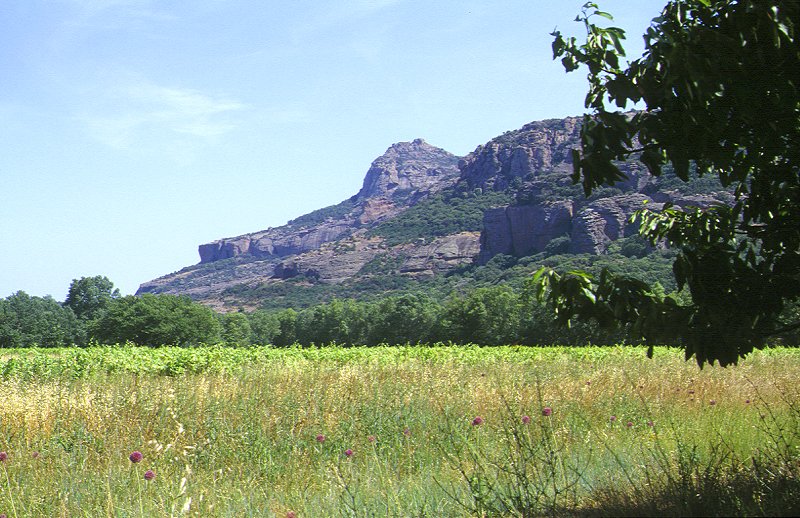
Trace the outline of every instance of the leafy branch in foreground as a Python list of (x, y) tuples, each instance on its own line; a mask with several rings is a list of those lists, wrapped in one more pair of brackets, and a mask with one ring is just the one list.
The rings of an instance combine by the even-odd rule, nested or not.
[[(685, 182), (694, 166), (699, 175), (717, 175), (723, 187), (733, 190), (735, 200), (730, 206), (680, 210), (667, 205), (661, 211), (641, 210), (640, 234), (653, 243), (665, 242), (679, 250), (672, 269), (678, 285), (689, 290), (693, 303), (684, 307), (657, 296), (643, 283), (606, 273), (596, 280), (580, 274), (561, 276), (542, 272), (537, 276), (564, 323), (573, 317), (592, 317), (607, 325), (612, 318), (633, 325), (645, 339), (680, 338), (688, 358), (694, 356), (699, 364), (733, 364), (774, 335), (800, 327), (800, 322), (783, 322), (784, 310), (800, 299), (800, 93), (800, 51), (795, 32), (800, 19), (800, 3), (775, 0), (672, 0), (646, 30), (644, 56), (621, 66), (623, 30), (594, 25), (594, 17), (612, 19), (593, 2), (585, 3), (581, 17), (588, 36), (583, 45), (554, 31), (553, 52), (568, 72), (587, 66), (589, 89), (584, 105), (593, 112), (584, 116), (580, 150), (573, 150), (573, 181), (582, 183), (585, 193), (626, 178), (614, 162), (637, 157), (653, 176), (660, 176), (666, 166)], [(607, 111), (606, 101), (622, 109), (644, 103), (645, 109), (635, 112)]]

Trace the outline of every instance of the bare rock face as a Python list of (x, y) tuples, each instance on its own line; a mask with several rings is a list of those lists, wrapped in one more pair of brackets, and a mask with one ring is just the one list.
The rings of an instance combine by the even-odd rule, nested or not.
[(568, 234), (572, 231), (573, 203), (570, 199), (543, 205), (509, 206), (486, 211), (484, 215), (484, 229), (481, 235), (479, 263), (485, 263), (495, 255), (502, 254), (520, 256), (541, 252), (552, 239)]
[(444, 271), (462, 264), (472, 263), (480, 250), (480, 232), (463, 232), (442, 237), (418, 246), (406, 247), (406, 258), (400, 268), (400, 273), (411, 274), (419, 274), (432, 275), (437, 272)]
[[(579, 211), (573, 222), (572, 238), (570, 251), (574, 253), (583, 253), (600, 254), (604, 252), (610, 242), (637, 233), (637, 225), (629, 221), (630, 216), (637, 210), (643, 208), (645, 202), (653, 202), (650, 198), (644, 195), (636, 193), (605, 198), (591, 202)], [(650, 204), (650, 208), (661, 208), (656, 204)]]
[(540, 121), (531, 123), (518, 130), (504, 134), (477, 148), (460, 162), (461, 179), (473, 187), (488, 188), (499, 190), (507, 188), (514, 178), (521, 178), (544, 171), (562, 171), (566, 172), (571, 170), (571, 151), (579, 137), (581, 119), (577, 117)]
[(413, 196), (420, 193), (430, 194), (455, 183), (459, 175), (458, 164), (459, 158), (420, 139), (394, 144), (380, 157), (373, 162), (365, 177), (362, 188), (357, 195), (357, 199), (361, 200), (373, 198), (390, 198), (394, 196)]

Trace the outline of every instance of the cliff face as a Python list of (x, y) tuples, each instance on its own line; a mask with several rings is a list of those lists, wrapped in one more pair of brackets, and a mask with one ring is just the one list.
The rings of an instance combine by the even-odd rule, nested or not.
[[(726, 192), (695, 193), (665, 188), (632, 162), (620, 165), (628, 179), (585, 199), (581, 187), (571, 184), (571, 150), (579, 145), (580, 118), (534, 122), (489, 141), (461, 159), (420, 139), (393, 145), (372, 163), (357, 194), (339, 204), (304, 215), (283, 226), (199, 245), (200, 264), (143, 284), (138, 292), (184, 294), (216, 306), (238, 287), (256, 287), (282, 282), (335, 284), (368, 277), (377, 273), (410, 277), (430, 277), (464, 264), (487, 262), (498, 253), (520, 257), (546, 251), (553, 240), (559, 238), (558, 252), (603, 254), (611, 242), (637, 233), (629, 217), (646, 202), (650, 208), (660, 208), (666, 201), (679, 206), (703, 206), (731, 200)], [(515, 199), (510, 206), (489, 206), (483, 212), (483, 229), (448, 227), (448, 235), (420, 233), (426, 237), (386, 240), (373, 231), (383, 223), (402, 216), (409, 207), (426, 207), (425, 200), (438, 193), (442, 201), (462, 208), (467, 198), (493, 192), (504, 193), (500, 199)]]

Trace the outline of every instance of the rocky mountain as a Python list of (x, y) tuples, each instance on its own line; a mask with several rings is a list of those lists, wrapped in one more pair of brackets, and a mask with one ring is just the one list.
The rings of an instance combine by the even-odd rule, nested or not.
[(348, 200), (294, 219), (283, 226), (199, 245), (200, 263), (143, 284), (137, 292), (185, 294), (221, 309), (259, 305), (254, 293), (279, 293), (282, 283), (291, 282), (295, 286), (325, 286), (364, 281), (377, 276), (428, 279), (466, 265), (486, 263), (499, 254), (516, 257), (552, 252), (580, 254), (604, 254), (614, 241), (636, 234), (628, 217), (645, 203), (657, 208), (668, 202), (681, 206), (727, 202), (731, 197), (720, 186), (702, 179), (689, 184), (652, 179), (634, 162), (621, 165), (629, 180), (598, 191), (587, 199), (568, 177), (572, 170), (570, 150), (579, 145), (580, 117), (533, 122), (493, 139), (461, 159), (420, 139), (393, 145), (368, 168), (361, 190)]

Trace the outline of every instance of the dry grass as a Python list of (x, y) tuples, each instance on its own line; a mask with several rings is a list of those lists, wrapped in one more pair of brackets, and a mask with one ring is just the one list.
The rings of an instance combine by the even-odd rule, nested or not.
[[(508, 458), (510, 432), (524, 429), (519, 417), (530, 414), (536, 427), (547, 422), (562, 453), (570, 459), (583, 459), (575, 503), (589, 515), (604, 507), (624, 511), (621, 502), (635, 503), (640, 495), (630, 485), (653, 477), (656, 468), (677, 469), (684, 448), (694, 448), (698, 467), (715, 461), (714, 445), (723, 441), (743, 464), (772, 441), (776, 423), (788, 427), (781, 433), (798, 446), (792, 405), (799, 401), (796, 385), (800, 368), (796, 352), (785, 350), (755, 354), (736, 368), (699, 370), (674, 351), (660, 349), (652, 361), (639, 348), (533, 349), (406, 348), (402, 349), (341, 349), (327, 352), (269, 351), (233, 368), (175, 376), (94, 370), (87, 376), (73, 376), (66, 367), (62, 375), (45, 377), (8, 375), (0, 384), (0, 450), (9, 453), (0, 473), (0, 513), (22, 516), (285, 516), (290, 509), (299, 516), (374, 515), (457, 516), (471, 512), (456, 501), (471, 501), (459, 462), (479, 462)], [(464, 444), (478, 444), (478, 457), (447, 455)], [(145, 455), (141, 465), (132, 465), (127, 455), (137, 449)], [(141, 480), (145, 469), (157, 472), (154, 481)], [(554, 409), (551, 418), (540, 415), (544, 404)], [(478, 414), (485, 423), (479, 427), (469, 425)]]

